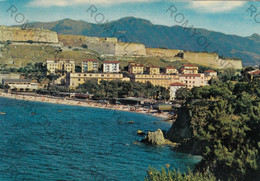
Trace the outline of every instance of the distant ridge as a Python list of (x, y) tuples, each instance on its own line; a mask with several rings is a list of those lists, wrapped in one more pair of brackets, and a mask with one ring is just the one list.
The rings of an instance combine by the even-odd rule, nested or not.
[[(84, 35), (88, 36), (109, 37), (113, 36), (118, 38), (122, 36), (127, 37), (121, 40), (127, 39), (128, 42), (133, 42), (142, 43), (149, 47), (155, 48), (160, 47), (174, 49), (178, 49), (194, 51), (205, 51), (204, 48), (197, 43), (197, 38), (191, 38), (189, 34), (180, 26), (171, 26), (173, 27), (152, 24), (149, 20), (131, 17), (126, 17), (112, 22), (110, 22), (106, 25), (89, 23), (81, 20), (77, 21), (75, 20), (67, 19), (51, 22), (38, 22), (32, 23), (27, 27), (41, 27), (55, 31), (59, 34)], [(243, 37), (235, 35), (229, 35), (204, 29), (197, 29), (197, 32), (201, 32), (201, 35), (205, 36), (210, 44), (207, 52), (213, 52), (218, 49), (219, 54), (226, 57), (242, 58), (244, 65), (260, 65), (260, 35), (256, 33), (248, 37)], [(110, 32), (107, 28), (110, 27)]]

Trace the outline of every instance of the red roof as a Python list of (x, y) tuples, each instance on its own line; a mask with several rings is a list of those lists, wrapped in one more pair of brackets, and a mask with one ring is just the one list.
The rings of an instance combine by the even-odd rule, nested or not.
[(189, 69), (185, 68), (181, 68), (180, 70), (198, 70), (194, 68)]
[(175, 69), (177, 68), (171, 67), (165, 67), (165, 69)]
[(144, 67), (144, 65), (140, 64), (141, 65), (138, 64), (134, 64), (136, 65), (132, 65), (132, 67)]
[(183, 65), (183, 67), (198, 67), (198, 66), (191, 64), (185, 64), (187, 65)]
[(160, 67), (154, 66), (148, 66), (148, 68), (158, 68)]
[(179, 82), (174, 82), (176, 83), (171, 83), (170, 86), (186, 86), (186, 85)]
[(112, 63), (119, 63), (119, 61), (105, 61), (102, 63), (109, 63), (107, 64)]
[(202, 75), (198, 74), (182, 74), (178, 76), (185, 77), (185, 76), (188, 77), (200, 77)]
[(86, 59), (82, 61), (84, 61), (84, 62), (88, 61), (97, 62), (99, 60), (91, 59)]
[(260, 75), (260, 70), (257, 70), (249, 72), (249, 74), (254, 75)]
[(208, 70), (203, 73), (207, 73), (214, 72), (215, 73), (217, 71), (210, 70)]

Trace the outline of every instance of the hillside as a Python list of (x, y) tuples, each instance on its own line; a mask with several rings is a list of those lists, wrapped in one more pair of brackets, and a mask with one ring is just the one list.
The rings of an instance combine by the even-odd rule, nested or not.
[[(143, 43), (148, 47), (161, 47), (173, 49), (180, 49), (194, 51), (204, 51), (204, 47), (200, 46), (197, 42), (197, 37), (190, 37), (191, 33), (188, 33), (180, 26), (171, 26), (173, 27), (152, 24), (151, 22), (143, 19), (129, 17), (111, 22), (105, 26), (100, 24), (95, 24), (67, 19), (54, 22), (42, 23), (31, 23), (28, 27), (43, 27), (57, 32), (60, 34), (83, 35), (88, 36), (109, 37), (113, 36), (119, 38), (122, 36), (126, 37), (126, 41), (131, 42)], [(221, 56), (238, 58), (242, 59), (244, 65), (253, 65), (260, 64), (260, 37), (258, 34), (254, 34), (248, 37), (242, 37), (234, 35), (229, 35), (204, 29), (197, 29), (197, 32), (201, 32), (201, 35), (205, 36), (211, 44), (208, 48), (209, 53), (217, 50)], [(121, 39), (125, 42), (125, 37)]]

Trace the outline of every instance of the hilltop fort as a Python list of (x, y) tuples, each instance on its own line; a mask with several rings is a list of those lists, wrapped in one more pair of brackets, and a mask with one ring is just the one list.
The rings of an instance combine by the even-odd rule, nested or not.
[(54, 45), (59, 43), (65, 47), (81, 47), (82, 45), (86, 45), (88, 49), (96, 52), (100, 55), (108, 56), (121, 57), (156, 57), (164, 59), (169, 62), (179, 60), (183, 60), (200, 65), (207, 66), (218, 69), (227, 68), (242, 69), (242, 61), (233, 59), (223, 59), (219, 57), (217, 53), (193, 52), (174, 49), (156, 48), (148, 48), (143, 44), (138, 43), (120, 42), (117, 38), (113, 37), (107, 37), (103, 38), (97, 37), (92, 37), (76, 35), (59, 35), (55, 32), (46, 29), (38, 28), (23, 29), (19, 27), (12, 27), (0, 26), (0, 42), (5, 42), (9, 41), (16, 45), (19, 43), (23, 45), (29, 42), (33, 45), (38, 43), (44, 43), (55, 46)]
[(42, 43), (57, 43), (59, 42), (57, 33), (56, 32), (45, 29), (39, 28), (23, 29), (19, 27), (12, 27), (0, 26), (0, 41), (5, 42), (5, 41), (20, 42), (26, 42), (30, 41)]

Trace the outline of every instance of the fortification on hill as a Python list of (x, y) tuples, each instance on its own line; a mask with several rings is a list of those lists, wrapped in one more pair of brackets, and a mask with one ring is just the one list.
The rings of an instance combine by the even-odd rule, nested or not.
[(39, 28), (26, 29), (22, 29), (19, 27), (12, 27), (0, 26), (0, 41), (5, 42), (9, 40), (9, 41), (16, 42), (25, 42), (29, 41), (47, 43), (58, 43), (58, 36), (56, 32), (45, 29)]
[(227, 59), (223, 59), (219, 57), (217, 53), (192, 52), (185, 51), (183, 54), (183, 58), (191, 63), (193, 63), (205, 66), (209, 66), (209, 67), (221, 69), (226, 68), (242, 69), (242, 60)]
[(158, 57), (171, 58), (177, 56), (178, 54), (181, 50), (171, 49), (154, 48), (153, 48), (146, 48), (146, 54), (149, 56), (154, 56)]

